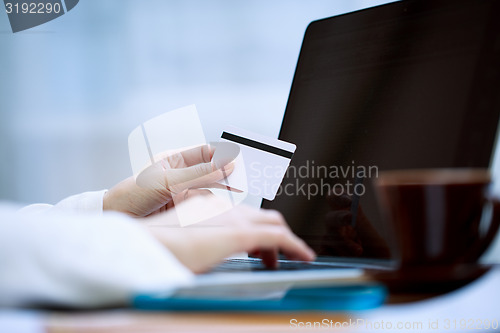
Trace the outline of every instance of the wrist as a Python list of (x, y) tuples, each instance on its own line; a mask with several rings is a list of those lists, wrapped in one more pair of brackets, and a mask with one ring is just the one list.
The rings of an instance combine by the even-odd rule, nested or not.
[(102, 204), (103, 211), (107, 211), (112, 210), (112, 207), (110, 205), (109, 194), (109, 190), (105, 192), (103, 196), (103, 206)]

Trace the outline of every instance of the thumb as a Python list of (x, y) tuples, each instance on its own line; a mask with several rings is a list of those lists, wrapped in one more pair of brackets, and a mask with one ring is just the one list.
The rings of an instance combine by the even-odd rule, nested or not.
[(137, 177), (136, 182), (138, 186), (156, 190), (166, 189), (172, 191), (173, 187), (177, 189), (176, 193), (180, 192), (185, 189), (191, 186), (191, 183), (213, 172), (216, 168), (210, 163), (202, 163), (194, 165), (190, 167), (174, 169), (166, 169), (163, 163), (156, 163), (143, 170)]
[(166, 186), (174, 193), (178, 193), (189, 188), (198, 187), (203, 187), (203, 185), (208, 185), (219, 180), (224, 178), (224, 174), (221, 170), (217, 170), (212, 163), (201, 163), (186, 168), (170, 169), (165, 171)]
[(216, 167), (209, 162), (207, 163), (201, 163), (191, 166), (183, 168), (170, 169), (166, 171), (166, 176), (168, 184), (177, 184), (187, 182), (198, 179), (215, 171)]

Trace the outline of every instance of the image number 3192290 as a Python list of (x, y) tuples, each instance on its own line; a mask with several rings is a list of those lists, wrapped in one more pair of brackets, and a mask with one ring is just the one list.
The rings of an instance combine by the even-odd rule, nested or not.
[(63, 15), (71, 10), (78, 4), (79, 0), (4, 0), (5, 10), (8, 16), (12, 31), (14, 33), (35, 27), (55, 19)]

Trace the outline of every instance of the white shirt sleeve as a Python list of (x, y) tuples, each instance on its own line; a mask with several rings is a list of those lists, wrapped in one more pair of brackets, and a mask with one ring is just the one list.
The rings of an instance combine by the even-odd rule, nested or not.
[(189, 285), (193, 279), (193, 274), (179, 262), (176, 258), (133, 219), (119, 213), (105, 213), (101, 216), (52, 213), (48, 214), (21, 213), (12, 208), (0, 205), (0, 306), (21, 306), (39, 304), (51, 304), (84, 307), (127, 304), (136, 293), (151, 292), (169, 292), (178, 287)]
[(51, 211), (77, 213), (79, 214), (84, 213), (92, 213), (100, 216), (103, 212), (103, 198), (107, 190), (103, 190), (99, 191), (87, 192), (71, 196), (61, 201), (54, 205), (46, 204), (32, 204), (21, 209), (21, 212), (28, 213), (35, 213)]

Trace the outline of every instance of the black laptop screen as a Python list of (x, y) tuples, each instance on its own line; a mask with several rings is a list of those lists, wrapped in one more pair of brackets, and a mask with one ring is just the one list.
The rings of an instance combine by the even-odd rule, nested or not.
[(500, 110), (500, 1), (433, 1), (403, 1), (313, 22), (307, 29), (300, 54), (279, 138), (297, 145), (297, 149), (275, 201), (264, 201), (263, 207), (281, 211), (294, 231), (322, 256), (370, 259), (394, 259), (390, 228), (381, 217), (371, 182), (381, 170), (419, 168), (464, 167), (488, 167), (492, 154)]

